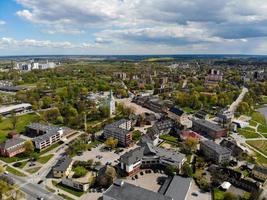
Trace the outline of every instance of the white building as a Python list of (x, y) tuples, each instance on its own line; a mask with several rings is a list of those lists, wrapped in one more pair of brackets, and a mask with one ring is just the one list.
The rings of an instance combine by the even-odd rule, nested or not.
[(109, 106), (110, 116), (114, 115), (116, 113), (115, 100), (111, 89), (110, 93), (108, 103), (109, 101)]

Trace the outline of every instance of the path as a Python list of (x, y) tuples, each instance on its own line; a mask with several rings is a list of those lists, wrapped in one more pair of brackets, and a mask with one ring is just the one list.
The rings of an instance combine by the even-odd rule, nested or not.
[(239, 104), (240, 103), (241, 103), (243, 99), (245, 96), (245, 95), (248, 91), (248, 89), (244, 87), (243, 87), (242, 91), (239, 96), (230, 106), (228, 110), (229, 112), (234, 113), (236, 110)]

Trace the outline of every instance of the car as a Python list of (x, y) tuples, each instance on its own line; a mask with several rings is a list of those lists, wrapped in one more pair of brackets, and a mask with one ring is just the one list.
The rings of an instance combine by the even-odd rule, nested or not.
[(37, 200), (44, 200), (44, 198), (42, 197), (37, 197)]
[(198, 196), (198, 194), (194, 192), (190, 194), (193, 196)]
[(4, 174), (8, 175), (10, 173), (7, 171), (5, 171)]
[(39, 180), (37, 184), (39, 184), (43, 183), (43, 180), (40, 180), (40, 182)]

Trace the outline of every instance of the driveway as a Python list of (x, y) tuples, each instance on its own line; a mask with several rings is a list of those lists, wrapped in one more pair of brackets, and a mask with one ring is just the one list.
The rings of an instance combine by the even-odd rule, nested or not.
[[(186, 200), (210, 200), (212, 199), (211, 194), (210, 192), (204, 192), (206, 193), (201, 192), (201, 191), (196, 184), (194, 180), (193, 180), (190, 188), (189, 189), (188, 194), (186, 198)], [(195, 193), (199, 196), (193, 196), (192, 193)]]

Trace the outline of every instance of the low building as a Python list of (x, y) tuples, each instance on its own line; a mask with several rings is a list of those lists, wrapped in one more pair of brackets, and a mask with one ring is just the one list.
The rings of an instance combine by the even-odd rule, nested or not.
[(48, 125), (39, 123), (32, 123), (26, 127), (26, 133), (29, 135), (34, 137), (33, 140), (34, 146), (35, 144), (35, 148), (41, 150), (50, 146), (55, 143), (59, 142), (63, 136), (64, 132), (64, 129), (61, 127), (56, 126), (52, 125)]
[(223, 128), (217, 124), (211, 122), (207, 120), (201, 119), (193, 119), (193, 125), (192, 127), (193, 131), (200, 133), (203, 135), (206, 135), (212, 138), (212, 139), (216, 139), (218, 138), (227, 136), (227, 130), (224, 128)]
[(202, 110), (199, 111), (194, 114), (194, 115), (196, 118), (208, 120), (209, 119), (209, 115), (206, 111)]
[(78, 178), (73, 178), (73, 173), (74, 175), (73, 171), (71, 174), (65, 177), (63, 177), (61, 182), (62, 184), (75, 189), (81, 191), (85, 192), (86, 191), (89, 189), (91, 183), (90, 182), (90, 181), (92, 177), (92, 173), (90, 172), (88, 172), (85, 176)]
[(253, 170), (252, 171), (252, 175), (256, 178), (260, 180), (265, 182), (267, 179), (267, 169), (266, 167), (256, 166), (258, 165), (254, 166)]
[(227, 139), (223, 139), (220, 143), (220, 145), (231, 150), (232, 152), (232, 156), (237, 157), (241, 157), (244, 153), (245, 155), (245, 148), (238, 145), (236, 141), (232, 139), (228, 138)]
[(17, 155), (18, 154), (23, 153), (25, 151), (25, 147), (24, 145), (26, 141), (24, 139), (15, 137), (11, 139), (8, 139), (2, 143), (0, 145), (0, 152), (1, 156), (9, 157), (13, 157)]
[(8, 105), (0, 107), (0, 115), (3, 116), (8, 116), (12, 114), (13, 113), (18, 114), (22, 114), (30, 112), (32, 109), (32, 105), (27, 103), (21, 103), (23, 104), (9, 105)]
[(136, 186), (125, 182), (121, 180), (116, 180), (103, 194), (103, 200), (150, 200), (174, 200), (173, 198), (145, 189), (141, 187)]
[(112, 137), (116, 139), (118, 139), (119, 144), (125, 147), (129, 146), (132, 142), (132, 134), (130, 130), (132, 128), (132, 124), (131, 120), (122, 119), (120, 120), (115, 122), (104, 127), (103, 135), (105, 139)]
[(124, 72), (114, 72), (113, 75), (114, 78), (121, 80), (123, 80), (123, 81), (127, 79), (127, 74)]
[(172, 107), (168, 110), (167, 114), (168, 112), (168, 117), (173, 120), (180, 124), (181, 125), (187, 128), (193, 127), (192, 126), (192, 122), (193, 121), (189, 120), (188, 116), (182, 109), (174, 107)]
[(213, 160), (216, 164), (220, 164), (227, 163), (230, 161), (231, 155), (231, 150), (227, 148), (221, 146), (210, 140), (200, 141), (200, 149), (205, 156), (207, 158)]
[(159, 193), (170, 197), (174, 200), (186, 200), (189, 194), (189, 190), (193, 181), (192, 178), (187, 178), (179, 176), (174, 176), (172, 177), (168, 177), (164, 183), (161, 187), (159, 191)]
[(66, 177), (70, 174), (72, 168), (73, 162), (71, 158), (66, 156), (61, 158), (60, 158), (56, 164), (52, 169), (53, 175), (55, 178), (59, 178)]
[(141, 168), (149, 168), (149, 167), (162, 165), (163, 166), (167, 166), (171, 165), (177, 167), (178, 171), (182, 166), (186, 159), (184, 154), (183, 154), (169, 150), (159, 147), (157, 147), (150, 143), (145, 143), (140, 145), (142, 145), (142, 146), (130, 151), (125, 153), (125, 154), (120, 157), (120, 167), (127, 175), (131, 175), (136, 173), (140, 171)]

